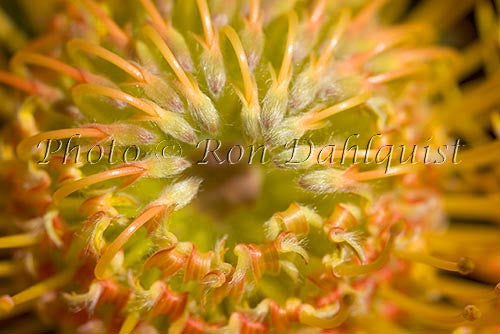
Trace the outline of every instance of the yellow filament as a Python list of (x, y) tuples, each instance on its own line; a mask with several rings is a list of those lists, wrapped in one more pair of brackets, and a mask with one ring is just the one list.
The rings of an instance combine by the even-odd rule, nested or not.
[(379, 290), (379, 295), (383, 298), (395, 303), (399, 307), (414, 316), (428, 322), (446, 327), (451, 326), (455, 326), (464, 323), (466, 320), (473, 321), (480, 317), (480, 311), (474, 306), (470, 305), (461, 310), (449, 307), (436, 305), (429, 305), (416, 301), (416, 299), (408, 297), (386, 286), (382, 286)]
[(492, 113), (490, 117), (491, 118), (491, 122), (493, 129), (497, 137), (500, 137), (500, 113), (497, 111), (496, 111)]
[(143, 31), (151, 40), (156, 46), (175, 74), (183, 86), (187, 89), (191, 91), (196, 91), (196, 88), (193, 83), (188, 77), (177, 60), (172, 52), (168, 46), (158, 33), (153, 27), (149, 26), (144, 26)]
[(140, 175), (145, 172), (145, 169), (140, 167), (131, 165), (132, 166), (128, 166), (120, 167), (113, 169), (94, 174), (72, 182), (64, 185), (56, 191), (53, 195), (53, 203), (57, 204), (63, 199), (73, 193), (79, 190), (92, 185), (98, 183), (121, 177), (135, 175)]
[(288, 19), (289, 24), (288, 31), (287, 42), (279, 75), (278, 82), (283, 82), (289, 79), (291, 72), (295, 41), (297, 35), (298, 19), (297, 14), (293, 11), (289, 14)]
[(68, 129), (63, 129), (44, 132), (40, 133), (36, 135), (25, 139), (20, 142), (17, 147), (17, 153), (18, 157), (24, 160), (28, 159), (32, 149), (41, 143), (46, 140), (57, 140), (62, 139), (69, 138), (73, 136), (79, 135), (85, 138), (95, 138), (102, 139), (108, 137), (108, 135), (102, 131), (95, 128), (70, 128)]
[(441, 0), (438, 2), (434, 0), (426, 0), (420, 2), (418, 6), (412, 12), (409, 19), (412, 21), (424, 22), (434, 27), (438, 30), (442, 30), (445, 28), (450, 26), (459, 19), (463, 17), (462, 15), (470, 11), (476, 0), (464, 0), (460, 1), (450, 0)]
[(491, 196), (461, 195), (448, 195), (444, 197), (443, 201), (446, 212), (453, 217), (459, 217), (462, 219), (467, 219), (490, 220), (498, 223), (498, 220), (500, 212), (500, 196)]
[(199, 12), (201, 19), (204, 32), (206, 45), (209, 47), (212, 45), (215, 39), (215, 31), (212, 22), (211, 16), (208, 5), (206, 0), (196, 0), (197, 2)]
[(86, 80), (84, 76), (80, 70), (69, 65), (57, 59), (47, 56), (35, 53), (29, 52), (20, 52), (15, 55), (12, 61), (12, 66), (15, 67), (25, 64), (31, 64), (47, 68), (66, 75), (70, 77), (79, 82), (85, 82)]
[(316, 315), (317, 311), (311, 306), (306, 304), (301, 307), (299, 315), (299, 322), (308, 326), (318, 327), (324, 329), (329, 329), (337, 327), (344, 323), (347, 319), (349, 317), (350, 311), (349, 307), (352, 303), (351, 296), (345, 296), (340, 304), (338, 312), (333, 316), (328, 318), (324, 318)]
[(473, 73), (481, 66), (482, 60), (482, 42), (471, 42), (460, 54), (460, 66), (456, 70), (457, 78), (464, 78)]
[(82, 39), (72, 39), (67, 45), (69, 50), (79, 49), (84, 51), (95, 55), (113, 64), (121, 69), (131, 76), (135, 79), (142, 82), (145, 81), (142, 73), (137, 66), (130, 63), (128, 61), (114, 53), (102, 47), (88, 42)]
[(153, 22), (154, 27), (158, 30), (161, 35), (166, 36), (168, 29), (168, 28), (164, 20), (154, 4), (151, 0), (140, 0), (142, 4), (151, 18)]
[(12, 75), (11, 73), (0, 71), (0, 82), (8, 85), (31, 94), (36, 94), (37, 92), (36, 86), (31, 82), (25, 79)]
[(420, 263), (426, 264), (442, 270), (458, 272), (462, 274), (469, 274), (473, 269), (474, 267), (473, 262), (466, 258), (461, 258), (458, 262), (453, 261), (449, 261), (437, 258), (426, 254), (422, 254), (417, 252), (413, 252), (401, 250), (397, 250), (395, 253), (396, 256), (403, 259)]
[(94, 15), (105, 25), (109, 33), (123, 49), (125, 47), (129, 44), (129, 38), (127, 35), (95, 2), (94, 0), (83, 0), (86, 6), (92, 13)]
[(393, 249), (395, 240), (400, 231), (402, 227), (402, 223), (398, 223), (392, 227), (389, 239), (386, 244), (383, 250), (380, 254), (378, 258), (374, 261), (370, 263), (361, 265), (351, 264), (342, 264), (332, 269), (334, 273), (339, 276), (355, 276), (368, 274), (379, 270), (386, 265), (390, 258), (391, 253)]
[(141, 315), (137, 312), (133, 312), (128, 314), (119, 332), (119, 334), (131, 334), (139, 321)]
[[(462, 301), (466, 301), (468, 302), (495, 297), (495, 292), (491, 291), (490, 287), (487, 287), (483, 284), (475, 283), (471, 281), (439, 275), (426, 285), (446, 295), (451, 296)], [(422, 283), (426, 284), (425, 279)]]
[(114, 241), (105, 248), (105, 252), (100, 258), (96, 265), (94, 272), (97, 278), (102, 278), (108, 265), (128, 240), (139, 228), (152, 219), (156, 217), (161, 213), (165, 211), (165, 205), (157, 205), (155, 206), (151, 206), (144, 211), (123, 231), (120, 234)]
[(495, 140), (495, 141), (477, 146), (465, 151), (461, 154), (460, 163), (448, 165), (452, 168), (459, 169), (464, 169), (473, 168), (500, 160), (500, 156), (496, 152), (500, 151), (500, 140)]
[(314, 112), (307, 116), (305, 120), (306, 126), (314, 127), (316, 123), (317, 123), (333, 115), (346, 110), (353, 108), (362, 104), (366, 102), (371, 96), (371, 92), (365, 92), (360, 94), (339, 103), (318, 112)]
[(479, 31), (480, 39), (482, 40), (483, 44), (482, 52), (484, 65), (487, 73), (495, 73), (498, 69), (500, 65), (500, 60), (497, 51), (497, 46), (494, 44), (496, 35), (497, 23), (495, 19), (496, 14), (492, 4), (486, 1), (477, 1), (475, 11), (476, 25)]
[(29, 302), (38, 298), (47, 292), (52, 290), (57, 289), (67, 284), (71, 279), (73, 277), (74, 271), (73, 269), (62, 272), (46, 280), (34, 285), (27, 289), (16, 294), (11, 297), (9, 296), (3, 297), (3, 299), (8, 298), (11, 304), (9, 309), (2, 309), (6, 313), (11, 313), (16, 306)]
[(500, 70), (498, 73), (489, 76), (479, 84), (475, 84), (465, 88), (463, 95), (463, 102), (458, 106), (459, 112), (466, 110), (468, 114), (475, 113), (487, 110), (490, 108), (494, 107), (499, 98), (498, 94), (495, 94), (500, 84)]
[(231, 26), (226, 26), (222, 28), (222, 30), (229, 40), (236, 54), (242, 75), (245, 94), (245, 99), (249, 105), (256, 94), (257, 88), (250, 70), (246, 54), (239, 37), (235, 30)]
[(159, 116), (155, 108), (155, 104), (149, 101), (144, 100), (130, 95), (121, 91), (121, 90), (97, 84), (80, 84), (73, 88), (73, 93), (78, 95), (83, 94), (94, 94), (103, 96), (119, 100), (138, 109), (151, 116)]
[[(11, 262), (4, 261), (0, 262), (0, 277), (4, 277), (11, 276), (15, 275), (19, 270), (19, 268), (16, 264), (12, 262)], [(1, 246), (1, 242), (0, 244)]]
[(16, 248), (25, 247), (29, 247), (38, 244), (39, 240), (39, 237), (35, 235), (26, 233), (27, 234), (20, 234), (0, 237), (0, 249)]
[(315, 66), (317, 71), (321, 71), (326, 67), (329, 62), (332, 55), (338, 43), (346, 29), (348, 25), (350, 18), (351, 14), (349, 9), (343, 9), (340, 14), (340, 18), (332, 35), (330, 38), (326, 47), (323, 51)]
[(474, 225), (470, 225), (469, 227), (460, 227), (454, 226), (449, 229), (444, 233), (440, 232), (429, 232), (428, 235), (431, 239), (437, 242), (444, 239), (453, 243), (461, 244), (465, 242), (470, 242), (471, 244), (475, 244), (483, 246), (488, 246), (496, 244), (500, 238), (500, 231), (496, 227), (492, 226), (489, 227), (483, 226), (480, 230), (474, 227)]

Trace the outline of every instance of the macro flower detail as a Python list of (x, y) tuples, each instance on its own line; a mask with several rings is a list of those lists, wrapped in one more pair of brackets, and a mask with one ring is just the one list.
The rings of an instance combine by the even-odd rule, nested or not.
[(500, 198), (498, 160), (500, 63), (498, 2), (486, 0), (442, 1), (212, 0), (49, 0), (38, 3), (18, 0), (0, 6), (0, 95), (2, 99), (0, 145), (2, 188), (0, 234), (0, 326), (14, 332), (151, 334), (382, 333), (491, 334), (500, 332)]

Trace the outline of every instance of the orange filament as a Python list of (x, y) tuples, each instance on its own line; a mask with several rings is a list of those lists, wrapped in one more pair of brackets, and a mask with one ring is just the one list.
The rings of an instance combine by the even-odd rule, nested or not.
[(333, 273), (339, 276), (355, 276), (364, 275), (375, 272), (379, 270), (385, 266), (388, 262), (392, 251), (394, 246), (395, 240), (402, 228), (403, 223), (397, 223), (391, 227), (390, 236), (383, 250), (375, 261), (371, 262), (371, 263), (359, 265), (346, 263), (339, 265), (332, 269)]
[(392, 302), (411, 315), (438, 326), (448, 327), (449, 326), (456, 326), (467, 321), (475, 321), (481, 317), (481, 313), (475, 306), (471, 305), (466, 306), (463, 310), (458, 310), (454, 308), (444, 306), (424, 304), (415, 299), (404, 295), (386, 286), (380, 286), (379, 293), (381, 297)]
[(333, 115), (338, 113), (358, 106), (363, 104), (371, 97), (371, 93), (365, 92), (360, 94), (336, 104), (332, 106), (317, 112), (313, 112), (305, 116), (304, 123), (307, 128), (315, 128), (319, 122)]
[(347, 60), (338, 62), (335, 67), (341, 71), (346, 67), (350, 69), (359, 69), (370, 60), (377, 55), (409, 39), (413, 38), (420, 33), (420, 34), (429, 33), (429, 27), (421, 24), (403, 24), (396, 27), (374, 32), (372, 39), (377, 42), (371, 49), (363, 53), (356, 55)]
[(32, 286), (31, 287), (12, 296), (6, 295), (0, 298), (0, 314), (5, 313), (9, 314), (13, 311), (16, 306), (29, 302), (38, 298), (47, 292), (52, 290), (57, 289), (67, 284), (72, 278), (74, 273), (73, 269), (62, 272), (46, 280)]
[(326, 49), (322, 50), (321, 55), (318, 60), (315, 66), (317, 72), (321, 72), (330, 62), (331, 57), (337, 45), (345, 31), (349, 22), (351, 13), (348, 9), (344, 9), (341, 13), (335, 29), (327, 44)]
[(190, 255), (187, 261), (184, 276), (184, 281), (186, 282), (192, 280), (200, 280), (209, 272), (214, 254), (213, 252), (210, 252), (202, 254), (197, 251), (194, 245), (193, 246)]
[(12, 66), (15, 67), (25, 64), (31, 64), (36, 65), (42, 67), (48, 68), (66, 75), (70, 77), (76, 81), (82, 83), (87, 81), (85, 76), (81, 70), (67, 64), (55, 58), (31, 52), (18, 52), (14, 57), (12, 61)]
[(261, 8), (261, 0), (250, 0), (249, 21), (252, 26), (257, 29), (258, 29), (259, 26), (261, 21), (260, 6)]
[(129, 38), (127, 34), (106, 14), (104, 10), (97, 5), (94, 0), (83, 0), (86, 6), (92, 13), (97, 18), (106, 26), (108, 32), (119, 46), (123, 49), (129, 44)]
[(254, 320), (250, 318), (242, 313), (237, 313), (240, 323), (240, 327), (238, 332), (241, 334), (266, 334), (270, 331), (269, 330), (266, 325), (261, 322), (258, 320)]
[(319, 27), (319, 23), (321, 22), (324, 17), (324, 13), (326, 5), (326, 0), (317, 0), (317, 1), (312, 12), (310, 16), (309, 22), (309, 26), (315, 29)]
[(153, 319), (156, 315), (167, 315), (172, 323), (173, 322), (182, 316), (188, 300), (186, 293), (176, 293), (171, 291), (166, 284), (162, 283), (163, 287), (161, 296), (158, 298), (157, 302), (153, 308), (148, 315), (149, 320)]
[(168, 27), (163, 18), (157, 9), (157, 8), (154, 3), (150, 0), (140, 0), (142, 5), (144, 7), (151, 18), (153, 23), (153, 26), (158, 30), (161, 35), (165, 36), (167, 35)]
[(297, 203), (293, 202), (285, 211), (274, 213), (273, 217), (285, 227), (287, 231), (290, 231), (296, 234), (308, 234), (309, 230), (309, 225), (307, 221), (306, 217), (301, 207)]
[(376, 85), (377, 84), (382, 84), (409, 76), (420, 74), (429, 70), (424, 64), (418, 64), (413, 66), (408, 66), (384, 73), (377, 75), (369, 77), (367, 80), (368, 83)]
[(213, 44), (216, 37), (216, 33), (212, 23), (211, 15), (209, 9), (208, 5), (206, 0), (196, 0), (203, 27), (205, 38), (205, 44), (209, 47)]
[(245, 95), (245, 99), (250, 106), (257, 94), (257, 89), (255, 81), (249, 68), (247, 57), (244, 49), (240, 39), (238, 35), (234, 29), (230, 26), (226, 26), (222, 28), (222, 30), (229, 40), (235, 52), (240, 68), (242, 76), (244, 88)]
[(410, 62), (418, 62), (429, 61), (439, 59), (447, 59), (452, 60), (454, 64), (458, 66), (458, 63), (462, 61), (457, 53), (453, 50), (448, 48), (442, 47), (429, 47), (425, 48), (421, 48), (396, 50), (391, 52), (391, 55), (394, 55), (398, 61), (404, 64)]
[(107, 181), (112, 179), (119, 178), (126, 176), (133, 176), (140, 177), (147, 170), (143, 167), (135, 165), (124, 165), (126, 166), (119, 167), (88, 176), (70, 183), (66, 184), (57, 190), (53, 195), (53, 204), (56, 205), (63, 199), (69, 195), (79, 190), (97, 183)]
[(349, 177), (354, 180), (359, 182), (380, 179), (385, 178), (402, 175), (418, 171), (423, 168), (422, 165), (418, 165), (412, 164), (414, 165), (403, 165), (392, 167), (387, 171), (387, 173), (385, 169), (378, 169), (362, 172), (356, 172), (350, 173)]
[(169, 65), (183, 86), (191, 92), (196, 92), (198, 87), (191, 81), (174, 55), (168, 46), (159, 34), (153, 27), (149, 26), (145, 26), (143, 29), (144, 34), (153, 42)]
[(24, 160), (27, 160), (33, 148), (36, 146), (38, 147), (43, 141), (48, 140), (56, 140), (68, 138), (80, 135), (81, 137), (88, 138), (103, 139), (108, 137), (109, 135), (102, 131), (95, 128), (70, 128), (68, 129), (63, 129), (44, 132), (40, 133), (36, 135), (25, 139), (20, 142), (17, 147), (17, 153), (18, 157)]
[(354, 301), (353, 295), (345, 295), (340, 302), (339, 309), (336, 314), (327, 318), (317, 315), (318, 311), (314, 309), (311, 305), (305, 304), (300, 307), (299, 316), (299, 322), (306, 325), (326, 329), (334, 328), (339, 326), (345, 322), (349, 316), (350, 312), (350, 307)]
[(116, 305), (117, 309), (121, 310), (126, 304), (130, 296), (130, 290), (122, 285), (110, 279), (102, 280), (96, 282), (99, 286), (99, 290), (101, 290), (97, 304), (112, 304)]
[(406, 41), (411, 41), (415, 38), (420, 34), (424, 36), (432, 33), (430, 27), (424, 24), (410, 23), (398, 25), (390, 28), (380, 30), (375, 32), (372, 38), (377, 42), (371, 52), (373, 56), (380, 53)]
[(97, 263), (94, 272), (96, 277), (100, 279), (103, 278), (105, 271), (107, 267), (114, 257), (121, 249), (132, 235), (142, 226), (149, 221), (157, 217), (164, 212), (166, 209), (165, 205), (154, 205), (149, 207), (145, 210), (123, 231), (120, 234), (114, 241), (105, 248), (105, 252), (100, 258)]
[(296, 308), (301, 305), (294, 305), (297, 307), (290, 307), (291, 302), (288, 302), (288, 307), (284, 308), (280, 307), (274, 300), (266, 299), (261, 302), (261, 305), (265, 303), (269, 305), (270, 313), (270, 318), (272, 326), (275, 328), (277, 333), (285, 333), (289, 326), (290, 320), (296, 317)]
[(279, 83), (283, 82), (289, 79), (291, 75), (292, 64), (294, 49), (295, 41), (297, 36), (298, 18), (296, 13), (293, 11), (288, 15), (288, 20), (289, 24), (288, 31), (287, 41), (278, 80)]
[(349, 28), (352, 32), (358, 32), (367, 24), (369, 20), (375, 17), (377, 12), (385, 4), (387, 0), (373, 0), (366, 5), (356, 16), (353, 20)]
[[(378, 150), (374, 149), (367, 150), (359, 149), (358, 151), (350, 150), (346, 152), (332, 147), (330, 150), (319, 148), (315, 148), (312, 155), (317, 158), (310, 163), (319, 164), (323, 164), (326, 166), (331, 166), (339, 163), (335, 159), (341, 159), (343, 155), (347, 159), (354, 158), (354, 156), (359, 157), (363, 157), (365, 156), (369, 158), (373, 157), (377, 154)], [(396, 161), (400, 158), (396, 155), (391, 156), (391, 161)]]
[(138, 66), (132, 64), (123, 58), (112, 52), (98, 45), (90, 43), (85, 40), (81, 39), (74, 39), (68, 42), (67, 47), (70, 51), (71, 50), (79, 49), (92, 54), (101, 58), (113, 64), (121, 69), (138, 81), (143, 82), (145, 81), (144, 77), (141, 71)]
[(395, 253), (396, 256), (406, 260), (427, 264), (436, 268), (444, 270), (457, 272), (463, 275), (466, 275), (472, 272), (474, 268), (474, 264), (470, 259), (466, 258), (461, 258), (457, 261), (449, 261), (437, 258), (426, 254), (422, 254), (417, 252), (413, 252), (401, 250), (397, 250)]
[(138, 98), (123, 92), (121, 90), (97, 84), (80, 84), (73, 88), (73, 93), (78, 95), (85, 94), (94, 94), (103, 96), (121, 101), (138, 109), (151, 116), (155, 117), (159, 116), (159, 115), (155, 107), (156, 105), (152, 102)]
[(257, 247), (259, 252), (260, 262), (261, 267), (263, 272), (274, 273), (279, 273), (280, 270), (279, 255), (276, 243), (270, 243), (262, 245)]
[(323, 225), (323, 229), (325, 233), (330, 237), (334, 234), (338, 232), (345, 232), (349, 229), (357, 225), (358, 221), (350, 211), (344, 205), (340, 204), (336, 204), (336, 205), (330, 216), (326, 220)]
[(21, 90), (30, 94), (36, 94), (38, 93), (38, 89), (37, 89), (35, 84), (23, 78), (18, 77), (11, 74), (11, 73), (0, 71), (0, 82), (6, 84), (15, 88)]
[(153, 268), (157, 268), (161, 271), (162, 275), (162, 279), (167, 279), (174, 275), (181, 270), (186, 262), (187, 255), (176, 247), (171, 248), (160, 250), (155, 253), (146, 261), (144, 265), (145, 269)]
[(127, 316), (119, 331), (119, 334), (131, 334), (138, 323), (140, 319), (140, 314), (137, 312), (132, 312), (127, 315)]
[(36, 51), (47, 50), (54, 50), (61, 43), (62, 39), (62, 35), (55, 33), (50, 33), (37, 38), (27, 44), (23, 49), (23, 50), (27, 51), (31, 51), (38, 50)]
[(20, 234), (0, 237), (0, 249), (16, 248), (25, 247), (29, 247), (38, 244), (39, 240), (39, 236), (31, 234), (25, 233), (27, 234)]
[(247, 254), (250, 261), (252, 272), (255, 279), (260, 279), (264, 273), (278, 273), (280, 268), (278, 249), (276, 243), (271, 243), (262, 245), (245, 244), (241, 244), (238, 246), (241, 250)]

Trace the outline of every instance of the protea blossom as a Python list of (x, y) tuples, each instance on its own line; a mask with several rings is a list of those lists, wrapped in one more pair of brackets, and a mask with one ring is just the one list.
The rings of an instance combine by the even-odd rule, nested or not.
[[(494, 3), (484, 0), (399, 1), (257, 0), (97, 0), (21, 2), (0, 14), (0, 38), (3, 48), (0, 93), (2, 97), (2, 176), (0, 325), (19, 334), (49, 329), (62, 333), (240, 333), (500, 333), (500, 250), (500, 199), (499, 176), (500, 86), (499, 21)], [(468, 38), (463, 27), (475, 22), (478, 37)], [(12, 8), (25, 13), (16, 18)]]

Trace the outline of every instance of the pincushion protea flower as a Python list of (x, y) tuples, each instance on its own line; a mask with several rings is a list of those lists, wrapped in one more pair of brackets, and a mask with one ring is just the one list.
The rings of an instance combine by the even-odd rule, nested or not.
[[(17, 51), (0, 77), (9, 123), (2, 131), (2, 247), (0, 312), (5, 325), (27, 334), (26, 323), (16, 321), (16, 316), (35, 308), (45, 326), (67, 333), (451, 333), (495, 333), (499, 331), (499, 230), (486, 222), (498, 222), (498, 144), (485, 130), (497, 137), (500, 130), (497, 89), (499, 84), (498, 22), (493, 5), (486, 1), (424, 1), (406, 13), (406, 1), (163, 0), (105, 1), (56, 1), (51, 31), (24, 46), (8, 45)], [(452, 144), (458, 135), (469, 144), (459, 163), (432, 165), (402, 163), (395, 155), (373, 162), (385, 144), (401, 144), (405, 147)], [(296, 152), (300, 161), (309, 141), (328, 146), (356, 133), (358, 144), (368, 142), (375, 133), (384, 135), (364, 152), (365, 164), (355, 164), (357, 151), (342, 152), (320, 149), (318, 159), (298, 164), (281, 164), (279, 159)], [(475, 13), (480, 38), (461, 52), (438, 45), (437, 40), (471, 10)], [(485, 221), (485, 225), (448, 225), (449, 217), (469, 221)], [(483, 79), (461, 86), (459, 82), (483, 68)], [(241, 161), (244, 148), (250, 149), (249, 161)], [(212, 152), (200, 160), (204, 149), (213, 143)], [(10, 30), (16, 32), (15, 23), (5, 21)]]

